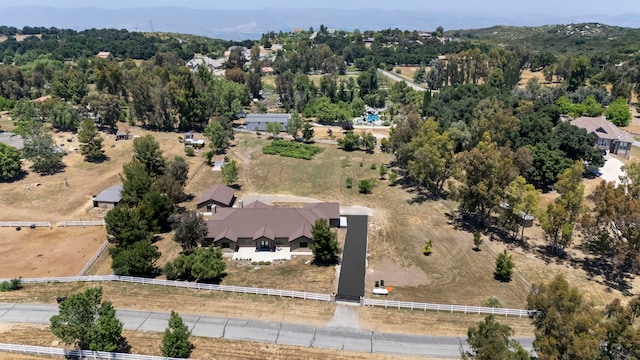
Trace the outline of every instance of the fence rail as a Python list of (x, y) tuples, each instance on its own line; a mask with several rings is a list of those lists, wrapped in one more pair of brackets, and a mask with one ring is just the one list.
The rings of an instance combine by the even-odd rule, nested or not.
[(60, 221), (56, 222), (56, 226), (59, 227), (66, 227), (83, 226), (81, 227), (90, 226), (106, 226), (106, 222), (102, 219), (100, 220), (87, 220), (65, 221)]
[(332, 296), (328, 294), (313, 293), (285, 290), (245, 287), (188, 282), (180, 281), (151, 279), (127, 276), (109, 275), (98, 275), (96, 276), (58, 277), (38, 278), (23, 278), (21, 282), (25, 284), (34, 283), (40, 283), (59, 282), (63, 283), (74, 282), (121, 282), (177, 287), (201, 290), (220, 291), (247, 294), (253, 294), (284, 297), (306, 299), (306, 300), (325, 301), (329, 302), (332, 301)]
[(109, 244), (109, 243), (106, 239), (101, 246), (88, 262), (85, 264), (79, 273), (78, 276), (84, 276), (89, 269), (97, 260)]
[(47, 227), (51, 228), (51, 223), (47, 221), (41, 222), (33, 221), (35, 222), (23, 221), (0, 221), (0, 227)]
[(530, 310), (518, 309), (500, 308), (482, 307), (459, 305), (437, 304), (410, 302), (383, 300), (361, 298), (361, 305), (366, 306), (371, 306), (402, 309), (401, 308), (414, 310), (452, 312), (450, 313), (457, 312), (467, 314), (488, 314), (510, 316), (527, 317), (535, 311)]
[(156, 356), (119, 353), (100, 352), (85, 350), (66, 349), (60, 348), (25, 345), (2, 343), (0, 343), (0, 351), (14, 353), (37, 355), (47, 355), (51, 357), (60, 357), (68, 359), (98, 359), (121, 360), (178, 360), (178, 358), (171, 358)]

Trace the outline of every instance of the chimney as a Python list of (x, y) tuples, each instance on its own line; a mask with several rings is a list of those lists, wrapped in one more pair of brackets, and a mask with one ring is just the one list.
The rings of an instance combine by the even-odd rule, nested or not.
[(216, 205), (213, 205), (212, 207), (213, 213), (214, 213), (218, 212), (216, 210)]
[(243, 200), (240, 200), (239, 203), (240, 203), (240, 207), (243, 208), (244, 207)]

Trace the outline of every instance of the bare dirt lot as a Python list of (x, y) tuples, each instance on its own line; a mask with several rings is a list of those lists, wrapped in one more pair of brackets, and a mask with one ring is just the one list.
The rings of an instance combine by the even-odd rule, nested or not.
[(17, 231), (13, 228), (0, 228), (0, 258), (4, 259), (0, 264), (0, 278), (31, 277), (76, 276), (81, 269), (96, 252), (106, 238), (106, 230), (102, 227), (89, 227), (57, 228), (52, 229), (46, 228), (31, 229), (27, 228)]

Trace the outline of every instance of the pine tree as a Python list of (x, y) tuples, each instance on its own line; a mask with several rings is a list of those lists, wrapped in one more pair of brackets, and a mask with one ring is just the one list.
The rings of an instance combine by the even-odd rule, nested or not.
[(168, 328), (165, 330), (161, 348), (162, 356), (176, 358), (189, 358), (194, 346), (189, 340), (191, 333), (177, 312), (172, 311), (170, 316)]
[(78, 140), (80, 143), (80, 151), (87, 161), (98, 161), (104, 159), (103, 140), (98, 132), (94, 122), (90, 119), (82, 121), (78, 136)]
[(316, 220), (312, 228), (312, 239), (313, 241), (310, 247), (314, 255), (314, 263), (321, 265), (329, 265), (334, 264), (337, 260), (338, 247), (337, 238), (337, 233), (332, 231), (327, 220), (323, 218)]

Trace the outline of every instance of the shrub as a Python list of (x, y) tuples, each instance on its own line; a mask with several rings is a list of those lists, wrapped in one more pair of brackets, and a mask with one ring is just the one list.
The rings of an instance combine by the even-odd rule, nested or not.
[(480, 231), (476, 231), (473, 238), (474, 248), (477, 250), (479, 250), (479, 246), (481, 245), (483, 241), (481, 237), (481, 233)]
[(426, 257), (427, 256), (431, 255), (432, 251), (432, 247), (433, 243), (432, 240), (427, 240), (424, 242), (423, 249), (423, 253)]
[(372, 164), (370, 168), (372, 169), (370, 170), (376, 170), (377, 168), (376, 164), (374, 164), (376, 163)]
[(359, 192), (363, 194), (369, 194), (373, 191), (372, 190), (375, 185), (375, 179), (364, 179), (359, 181), (358, 185), (359, 189)]
[(393, 171), (391, 171), (389, 175), (389, 181), (394, 185), (397, 180), (398, 175), (397, 172)]
[(186, 146), (185, 149), (185, 155), (191, 157), (195, 156), (195, 151), (193, 147), (191, 146)]
[(345, 183), (346, 183), (346, 187), (348, 188), (352, 188), (353, 184), (353, 179), (351, 177), (347, 177)]
[(272, 155), (279, 155), (284, 157), (288, 157), (300, 159), (311, 160), (313, 156), (321, 151), (320, 147), (314, 145), (306, 144), (284, 140), (275, 140), (263, 148), (263, 154)]
[(21, 277), (19, 278), (14, 278), (9, 281), (5, 281), (1, 283), (0, 284), (0, 292), (7, 292), (11, 291), (20, 290), (22, 287), (22, 282)]
[(508, 254), (506, 250), (499, 254), (496, 260), (496, 267), (495, 274), (496, 278), (502, 281), (510, 281), (515, 264), (511, 255)]
[(485, 300), (484, 305), (485, 307), (496, 308), (502, 308), (503, 306), (498, 298), (491, 296)]

